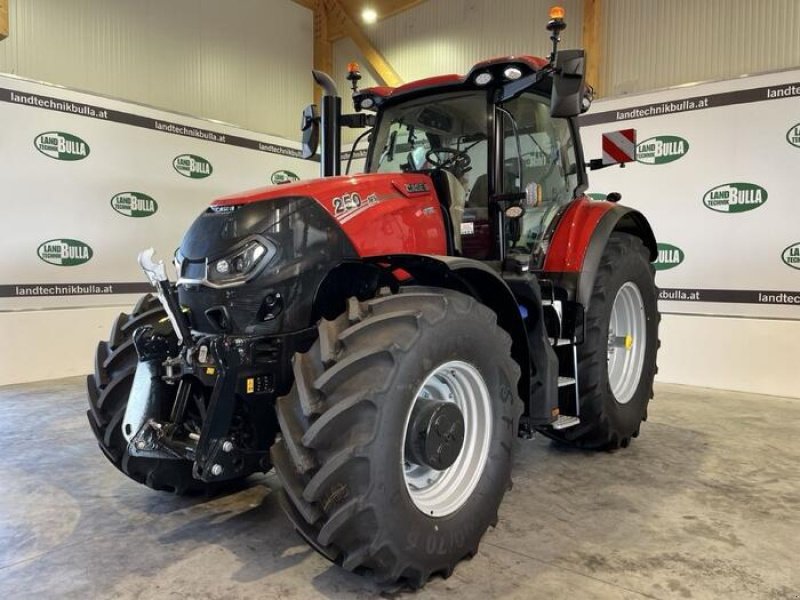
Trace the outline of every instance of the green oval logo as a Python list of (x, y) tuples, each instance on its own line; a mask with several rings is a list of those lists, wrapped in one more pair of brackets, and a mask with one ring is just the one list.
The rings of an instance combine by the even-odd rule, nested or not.
[(200, 156), (189, 154), (184, 154), (176, 157), (173, 161), (173, 167), (178, 173), (186, 177), (196, 179), (200, 179), (208, 177), (212, 174), (213, 168), (210, 162)]
[(590, 193), (586, 195), (593, 200), (604, 201), (607, 199), (607, 194), (597, 193)]
[(287, 170), (280, 170), (273, 173), (271, 177), (271, 182), (276, 185), (280, 185), (298, 181), (301, 180), (299, 176), (292, 172)]
[(800, 148), (800, 122), (790, 128), (786, 134), (786, 138), (789, 144), (796, 147)]
[(660, 271), (671, 269), (676, 267), (684, 261), (685, 257), (685, 253), (679, 247), (665, 243), (657, 243), (658, 257), (653, 263), (655, 270)]
[(90, 246), (78, 240), (66, 238), (48, 240), (44, 242), (38, 247), (37, 252), (39, 258), (48, 264), (65, 267), (81, 265), (89, 261), (93, 257), (93, 252)]
[(719, 185), (706, 192), (703, 198), (703, 202), (706, 207), (717, 212), (728, 213), (735, 213), (744, 212), (756, 209), (767, 201), (768, 193), (764, 188), (755, 184), (738, 182)]
[(800, 242), (791, 245), (784, 249), (782, 253), (782, 261), (788, 266), (800, 270)]
[(137, 192), (122, 192), (112, 197), (110, 203), (113, 209), (120, 214), (129, 217), (139, 218), (151, 216), (157, 212), (158, 208), (157, 202), (151, 197), (143, 193)]
[(647, 139), (639, 143), (636, 148), (636, 161), (645, 164), (656, 165), (669, 163), (679, 159), (685, 155), (689, 149), (689, 142), (683, 138), (676, 136), (664, 135), (666, 136), (658, 136)]
[(75, 161), (85, 159), (90, 153), (90, 147), (85, 141), (74, 135), (62, 132), (51, 131), (40, 134), (34, 138), (34, 144), (37, 150), (44, 155), (57, 160), (68, 161)]

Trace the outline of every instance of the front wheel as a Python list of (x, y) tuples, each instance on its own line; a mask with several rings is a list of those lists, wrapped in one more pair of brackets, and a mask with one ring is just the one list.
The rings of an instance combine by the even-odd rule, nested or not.
[(498, 507), (510, 482), (512, 448), (522, 407), (516, 389), (520, 371), (510, 355), (510, 337), (497, 325), (494, 313), (468, 296), (444, 289), (414, 288), (361, 303), (351, 299), (347, 313), (332, 321), (321, 321), (318, 340), (307, 353), (294, 356), (295, 384), (291, 392), (276, 403), (283, 437), (272, 448), (272, 461), (284, 487), (284, 507), (300, 533), (321, 553), (350, 570), (369, 569), (383, 582), (403, 580), (418, 588), (435, 572), (448, 576), (460, 560), (475, 553), (485, 530), (496, 522)]

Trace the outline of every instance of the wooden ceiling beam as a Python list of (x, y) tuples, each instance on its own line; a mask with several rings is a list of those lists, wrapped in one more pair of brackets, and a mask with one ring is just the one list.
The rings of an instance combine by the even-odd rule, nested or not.
[(9, 19), (8, 0), (0, 0), (0, 40), (7, 38), (9, 34)]
[(600, 97), (604, 94), (602, 72), (603, 50), (602, 17), (603, 0), (584, 0), (583, 5), (582, 45), (586, 52), (586, 81), (594, 88), (595, 98)]
[[(333, 69), (333, 45), (330, 39), (329, 32), (329, 22), (328, 13), (323, 0), (313, 0), (315, 5), (314, 10), (314, 32), (313, 61), (314, 69), (330, 74)], [(321, 104), (321, 98), (322, 90), (318, 85), (314, 85), (314, 101), (319, 107)]]
[(373, 74), (381, 85), (396, 87), (404, 82), (393, 68), (373, 44), (363, 30), (344, 9), (338, 0), (323, 0), (327, 13), (335, 18), (341, 23), (348, 37), (352, 39), (367, 62)]
[[(333, 68), (333, 41), (345, 37), (351, 38), (367, 62), (367, 66), (380, 84), (395, 87), (403, 84), (401, 78), (371, 41), (344, 3), (339, 0), (292, 0), (297, 4), (313, 11), (313, 68), (330, 74)], [(390, 7), (381, 16), (386, 17), (417, 5), (427, 0), (407, 0), (400, 2), (389, 0), (383, 0), (383, 8)], [(321, 91), (316, 85), (314, 95), (315, 101), (319, 104)], [(353, 0), (343, 0), (352, 4)]]

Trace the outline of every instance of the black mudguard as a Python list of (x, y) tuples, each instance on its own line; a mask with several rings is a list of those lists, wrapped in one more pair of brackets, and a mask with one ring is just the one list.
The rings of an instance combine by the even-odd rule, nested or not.
[[(400, 268), (411, 275), (415, 284), (453, 289), (471, 295), (496, 313), (499, 326), (509, 334), (512, 340), (511, 354), (521, 369), (518, 391), (526, 406), (525, 416), (537, 423), (546, 423), (552, 420), (553, 410), (558, 407), (557, 391), (558, 361), (548, 341), (544, 320), (541, 295), (536, 277), (530, 274), (510, 277), (508, 283), (487, 263), (462, 257), (418, 255), (391, 255), (366, 259), (372, 264), (381, 265), (390, 270)], [(520, 311), (520, 303), (528, 310), (527, 324)]]

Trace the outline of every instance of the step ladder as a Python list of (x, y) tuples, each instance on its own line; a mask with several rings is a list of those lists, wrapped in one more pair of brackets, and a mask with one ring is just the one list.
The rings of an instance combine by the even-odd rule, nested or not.
[(559, 337), (549, 338), (549, 342), (562, 360), (565, 354), (570, 355), (571, 375), (559, 375), (558, 379), (559, 397), (562, 391), (570, 388), (574, 391), (575, 415), (562, 414), (550, 425), (551, 429), (558, 431), (570, 428), (580, 424), (580, 393), (578, 381), (578, 368), (577, 345), (574, 337), (561, 337), (563, 318), (563, 306), (561, 301), (552, 298), (543, 300), (543, 307), (552, 309), (557, 316), (559, 325)]

